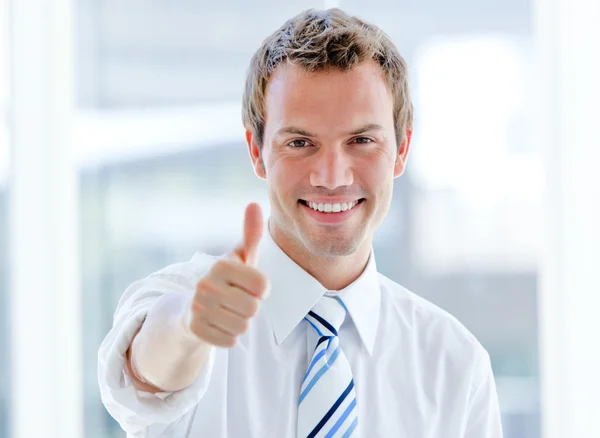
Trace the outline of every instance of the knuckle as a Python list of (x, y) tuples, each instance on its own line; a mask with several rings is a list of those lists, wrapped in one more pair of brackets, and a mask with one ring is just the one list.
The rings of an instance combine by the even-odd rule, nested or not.
[(233, 336), (228, 336), (224, 338), (222, 342), (222, 346), (227, 348), (231, 348), (235, 346), (237, 342), (237, 338)]
[(249, 328), (249, 321), (248, 319), (244, 319), (240, 324), (239, 332), (242, 333), (246, 333)]
[(248, 311), (250, 314), (250, 316), (255, 316), (258, 311), (259, 307), (259, 303), (257, 299), (253, 298), (249, 300), (248, 307)]
[(203, 295), (209, 290), (209, 288), (207, 280), (203, 279), (196, 284), (196, 288), (194, 300)]
[[(205, 308), (202, 304), (199, 299), (194, 299), (191, 304), (191, 310), (192, 316), (196, 317), (196, 316), (204, 314)], [(195, 318), (191, 321), (194, 322)]]
[(219, 294), (219, 289), (216, 282), (212, 281), (210, 277), (204, 277), (197, 282), (194, 300), (199, 300), (201, 301), (207, 297), (213, 295)]
[(206, 340), (205, 330), (204, 329), (203, 325), (199, 319), (195, 318), (196, 319), (193, 319), (190, 325), (190, 329), (197, 337), (201, 339)]
[(231, 262), (225, 259), (221, 259), (217, 261), (216, 261), (211, 269), (211, 272), (216, 275), (220, 276), (228, 272), (231, 268)]
[(268, 281), (266, 277), (263, 274), (259, 273), (256, 278), (256, 283), (257, 293), (258, 291), (261, 295), (264, 293), (268, 286)]
[(205, 312), (209, 309), (214, 308), (219, 305), (220, 299), (220, 294), (218, 290), (207, 289), (199, 292), (196, 296), (193, 303), (193, 307), (198, 307), (201, 313)]
[(202, 292), (208, 289), (209, 287), (209, 282), (207, 277), (204, 277), (197, 281), (196, 286), (196, 292), (197, 294)]
[(199, 303), (205, 307), (209, 307), (213, 306), (219, 302), (222, 298), (223, 294), (223, 287), (220, 283), (212, 281), (210, 278), (204, 278), (197, 283), (196, 292), (193, 301)]

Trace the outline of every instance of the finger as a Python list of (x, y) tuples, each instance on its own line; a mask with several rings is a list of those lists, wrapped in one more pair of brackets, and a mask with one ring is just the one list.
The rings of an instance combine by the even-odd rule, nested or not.
[(265, 276), (253, 267), (241, 264), (237, 262), (225, 259), (216, 262), (211, 269), (210, 277), (214, 283), (213, 287), (221, 290), (223, 286), (235, 286), (246, 291), (251, 294), (259, 298), (264, 298), (268, 286), (268, 282)]
[(191, 304), (191, 318), (204, 321), (215, 324), (228, 333), (237, 335), (246, 330), (246, 321), (251, 317), (255, 315), (259, 308), (258, 299), (247, 292), (236, 287), (228, 285), (229, 286), (221, 286), (218, 293), (210, 291), (201, 291), (194, 298)]
[(242, 317), (247, 318), (253, 317), (258, 312), (259, 306), (259, 300), (255, 297), (251, 295), (246, 291), (233, 286), (227, 285), (223, 291), (223, 296), (221, 304), (222, 307)]
[(208, 343), (215, 346), (227, 348), (230, 348), (236, 345), (237, 341), (236, 337), (224, 332), (214, 325), (192, 321), (192, 330), (199, 338)]
[(260, 207), (257, 203), (252, 203), (247, 206), (245, 213), (243, 236), (242, 244), (236, 248), (233, 253), (238, 259), (244, 263), (255, 266), (257, 261), (257, 254), (258, 246), (262, 237), (264, 225), (263, 220), (262, 211)]
[(237, 336), (246, 332), (249, 326), (249, 322), (248, 318), (242, 317), (222, 307), (221, 308), (212, 310), (206, 320), (209, 324), (219, 329), (225, 333), (233, 336)]
[(215, 280), (209, 277), (205, 277), (199, 281), (196, 286), (196, 292), (192, 301), (192, 310), (196, 312), (201, 312), (207, 309), (216, 308), (220, 306), (221, 299), (219, 291), (220, 287)]
[(257, 260), (257, 252), (260, 241), (262, 237), (264, 228), (262, 211), (259, 205), (255, 203), (251, 203), (246, 209), (244, 227), (244, 240), (245, 256), (244, 261), (254, 267)]

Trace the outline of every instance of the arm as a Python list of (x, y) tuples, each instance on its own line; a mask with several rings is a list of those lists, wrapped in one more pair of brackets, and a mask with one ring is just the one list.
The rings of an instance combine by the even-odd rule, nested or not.
[(502, 434), (501, 418), (495, 384), (489, 356), (486, 351), (482, 351), (478, 364), (475, 368), (471, 388), (469, 410), (464, 438), (502, 438)]
[[(130, 285), (120, 298), (114, 317), (112, 326), (98, 350), (98, 383), (103, 404), (112, 417), (132, 436), (143, 435), (149, 426), (159, 424), (168, 425), (192, 410), (202, 398), (208, 388), (216, 355), (213, 349), (193, 382), (180, 391), (163, 391), (149, 384), (137, 385), (130, 368), (131, 346), (136, 334), (142, 333), (142, 328), (147, 321), (156, 320), (163, 307), (158, 303), (173, 303), (187, 294), (193, 294), (196, 283), (208, 272), (215, 260), (209, 256), (197, 254), (191, 261), (172, 265)], [(149, 323), (145, 330), (152, 331)], [(154, 313), (156, 318), (148, 318)]]
[(191, 332), (187, 320), (191, 301), (194, 296), (190, 293), (172, 293), (159, 298), (148, 314), (145, 321), (136, 334), (126, 353), (125, 360), (125, 371), (132, 381), (133, 385), (139, 390), (155, 394), (159, 392), (177, 391), (187, 387), (197, 378), (201, 370), (206, 363), (213, 347), (200, 339)]
[(247, 208), (243, 242), (225, 259), (217, 260), (207, 255), (196, 257), (190, 262), (170, 266), (130, 286), (119, 301), (112, 328), (101, 345), (98, 355), (98, 377), (102, 400), (107, 410), (129, 434), (143, 434), (148, 427), (158, 423), (168, 426), (189, 412), (199, 403), (208, 388), (215, 359), (215, 346), (229, 348), (235, 345), (238, 337), (248, 329), (249, 321), (257, 312), (261, 300), (266, 296), (268, 281), (254, 266), (258, 244), (263, 230), (261, 208), (252, 204)]

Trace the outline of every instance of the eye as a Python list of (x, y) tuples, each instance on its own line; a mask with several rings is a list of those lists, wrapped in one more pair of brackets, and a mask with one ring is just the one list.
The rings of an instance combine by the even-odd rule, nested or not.
[(354, 142), (361, 144), (365, 144), (372, 143), (373, 141), (372, 139), (365, 137), (359, 137), (354, 139)]
[(301, 139), (297, 139), (290, 142), (286, 145), (293, 147), (291, 148), (303, 148), (309, 145), (309, 142), (306, 140)]

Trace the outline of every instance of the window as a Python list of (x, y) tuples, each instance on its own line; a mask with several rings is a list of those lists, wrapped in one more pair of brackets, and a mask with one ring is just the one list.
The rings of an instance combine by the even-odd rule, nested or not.
[[(76, 102), (73, 137), (78, 156), (80, 197), (85, 437), (95, 438), (123, 437), (122, 431), (103, 408), (97, 386), (97, 349), (110, 327), (117, 300), (131, 282), (171, 263), (189, 259), (196, 250), (222, 254), (240, 237), (242, 212), (248, 201), (258, 201), (269, 214), (264, 183), (253, 177), (244, 142), (240, 116), (240, 101), (245, 72), (251, 56), (262, 39), (289, 17), (307, 8), (337, 5), (382, 27), (389, 33), (408, 62), (416, 111), (415, 135), (406, 175), (397, 179), (392, 207), (374, 242), (382, 273), (451, 312), (470, 329), (490, 352), (497, 380), (506, 438), (539, 438), (539, 393), (537, 309), (539, 239), (541, 174), (539, 156), (530, 138), (530, 2), (458, 0), (449, 3), (438, 0), (412, 4), (387, 0), (300, 1), (284, 3), (271, 0), (202, 2), (78, 1), (76, 17)], [(8, 2), (0, 2), (0, 55), (0, 319), (0, 357), (8, 357), (8, 296), (7, 219), (8, 131), (5, 124), (8, 95)], [(6, 436), (10, 388), (7, 361), (0, 361), (0, 436)]]
[(474, 333), (487, 349), (492, 358), (507, 437), (539, 437), (539, 414), (537, 284), (540, 237), (536, 231), (541, 223), (542, 170), (540, 157), (533, 146), (527, 130), (530, 123), (526, 104), (529, 100), (526, 84), (530, 58), (527, 41), (499, 36), (476, 35), (466, 37), (435, 39), (422, 47), (417, 58), (416, 69), (418, 119), (411, 174), (417, 187), (412, 209), (415, 271), (421, 275), (413, 288), (457, 317)]
[(543, 182), (541, 157), (531, 137), (532, 119), (532, 39), (530, 2), (457, 0), (452, 2), (432, 1), (412, 4), (381, 0), (366, 3), (360, 0), (343, 0), (342, 5), (345, 9), (381, 26), (396, 43), (409, 66), (415, 110), (415, 131), (406, 174), (398, 182), (394, 205), (386, 222), (377, 242), (386, 259), (379, 267), (393, 279), (453, 314), (474, 333), (491, 355), (502, 410), (504, 431), (507, 438), (535, 438), (540, 436), (540, 411), (538, 327), (538, 267), (540, 260), (541, 195)]
[(245, 72), (254, 51), (265, 37), (292, 15), (310, 7), (322, 8), (324, 2), (305, 0), (288, 4), (271, 1), (179, 2), (176, 7), (169, 3), (137, 1), (129, 2), (81, 0), (78, 15), (77, 67), (79, 72), (75, 140), (80, 157), (80, 190), (84, 332), (85, 436), (95, 438), (120, 437), (123, 433), (102, 406), (97, 386), (97, 349), (110, 327), (117, 300), (131, 282), (169, 264), (189, 259), (195, 251), (221, 253), (236, 242), (240, 234), (244, 207), (250, 201), (259, 201), (268, 214), (266, 190), (250, 169), (242, 128), (240, 106)]
[(8, 191), (9, 141), (7, 121), (8, 117), (8, 94), (9, 76), (8, 59), (9, 39), (8, 2), (0, 0), (0, 355), (3, 359), (0, 363), (0, 437), (7, 436), (9, 420), (11, 395), (10, 384), (10, 324), (9, 278), (8, 204)]

